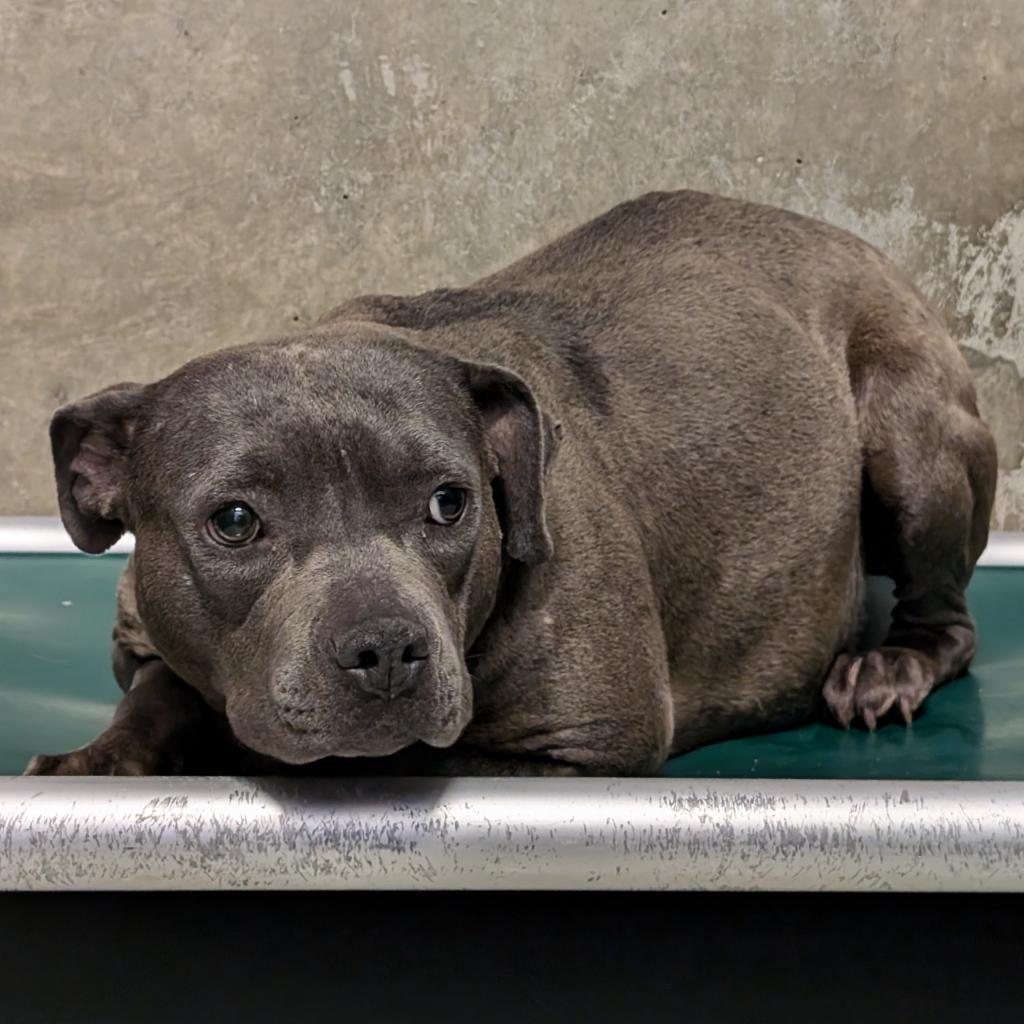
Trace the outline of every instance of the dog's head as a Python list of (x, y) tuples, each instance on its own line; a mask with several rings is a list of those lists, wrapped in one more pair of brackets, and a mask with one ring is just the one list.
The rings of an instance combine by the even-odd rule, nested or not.
[(328, 756), (383, 756), (419, 740), (440, 747), (455, 742), (472, 715), (472, 685), (463, 656), (494, 607), (503, 556), (533, 565), (551, 554), (541, 492), (546, 447), (544, 421), (528, 385), (507, 370), (433, 355), (373, 325), (351, 323), (322, 334), (230, 349), (195, 360), (154, 385), (119, 384), (56, 412), (50, 426), (63, 524), (81, 550), (101, 553), (127, 530), (135, 533), (136, 600), (149, 637), (167, 663), (226, 714), (243, 744), (287, 762), (302, 763)]

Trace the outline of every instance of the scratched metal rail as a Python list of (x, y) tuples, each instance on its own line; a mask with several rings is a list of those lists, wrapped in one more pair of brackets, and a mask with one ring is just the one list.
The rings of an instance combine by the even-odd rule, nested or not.
[(680, 780), (523, 780), (507, 779), (312, 781), (297, 783), (232, 779), (14, 779), (0, 780), (0, 887), (10, 890), (260, 889), (591, 889), (1010, 891), (1024, 891), (1024, 783), (746, 782), (687, 782)]

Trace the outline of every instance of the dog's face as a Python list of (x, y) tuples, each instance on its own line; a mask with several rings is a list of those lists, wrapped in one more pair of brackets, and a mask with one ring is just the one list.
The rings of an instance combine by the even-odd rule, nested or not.
[(62, 519), (75, 542), (86, 551), (105, 551), (127, 528), (135, 533), (136, 597), (146, 631), (167, 664), (225, 713), (241, 742), (291, 764), (332, 756), (383, 756), (418, 741), (441, 747), (455, 742), (472, 715), (472, 686), (463, 655), (493, 609), (503, 555), (533, 564), (550, 554), (542, 504), (545, 434), (541, 413), (525, 383), (503, 370), (431, 355), (373, 325), (351, 323), (322, 334), (231, 349), (198, 359), (151, 386), (117, 385), (55, 414), (51, 430)]

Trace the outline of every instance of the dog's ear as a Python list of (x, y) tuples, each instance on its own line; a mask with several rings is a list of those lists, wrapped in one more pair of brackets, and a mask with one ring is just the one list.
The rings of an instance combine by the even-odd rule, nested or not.
[(51, 419), (50, 434), (60, 512), (65, 528), (76, 545), (85, 552), (97, 554), (107, 550), (121, 537), (128, 525), (126, 494), (129, 469), (129, 452), (144, 389), (142, 385), (124, 383), (114, 385), (87, 398), (59, 409)]
[(470, 390), (481, 415), (489, 445), (497, 460), (498, 476), (497, 500), (501, 503), (506, 549), (510, 557), (531, 566), (551, 557), (553, 546), (546, 524), (544, 502), (544, 477), (552, 456), (559, 431), (542, 412), (531, 389), (522, 378), (500, 367), (486, 364), (466, 364)]

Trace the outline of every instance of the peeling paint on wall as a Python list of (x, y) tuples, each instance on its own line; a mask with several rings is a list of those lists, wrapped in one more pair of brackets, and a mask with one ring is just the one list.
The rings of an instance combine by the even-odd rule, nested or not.
[(957, 284), (955, 308), (963, 326), (966, 342), (991, 356), (997, 356), (1012, 362), (1019, 372), (1024, 371), (1024, 201), (1008, 212), (981, 233), (978, 241), (963, 244), (949, 275)]
[(1024, 531), (1024, 468), (1000, 474), (994, 511), (994, 520), (1000, 529), (1011, 531)]

